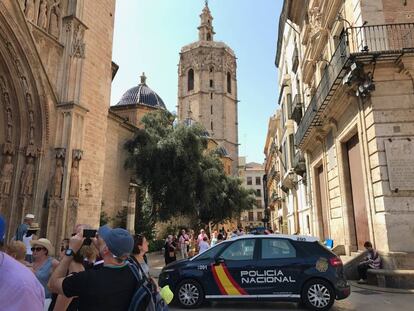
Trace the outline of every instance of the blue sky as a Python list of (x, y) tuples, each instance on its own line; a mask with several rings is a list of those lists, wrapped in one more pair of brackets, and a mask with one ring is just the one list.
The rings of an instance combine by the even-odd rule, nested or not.
[[(115, 105), (126, 90), (138, 84), (141, 73), (146, 72), (148, 85), (161, 96), (170, 111), (176, 111), (178, 78), (177, 67), (181, 47), (198, 39), (199, 14), (204, 6), (204, 0), (118, 0), (116, 5), (113, 59), (120, 67), (113, 82), (111, 104)], [(226, 42), (236, 53), (238, 65), (237, 71), (239, 106), (239, 156), (247, 156), (247, 161), (263, 162), (264, 156), (263, 151), (269, 118), (277, 108), (277, 71), (274, 65), (276, 46), (278, 20), (283, 2), (282, 0), (209, 0), (209, 6), (214, 17), (213, 24), (216, 33), (215, 40)]]

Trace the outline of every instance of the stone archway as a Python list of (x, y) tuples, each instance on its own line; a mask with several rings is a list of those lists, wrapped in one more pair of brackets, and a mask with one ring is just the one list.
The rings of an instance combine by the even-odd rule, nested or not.
[(48, 157), (48, 140), (50, 95), (46, 95), (48, 87), (44, 85), (45, 77), (35, 46), (24, 19), (19, 16), (20, 11), (14, 11), (0, 3), (0, 214), (5, 216), (8, 227), (8, 237), (12, 236), (17, 224), (20, 223), (24, 214), (29, 212), (35, 214), (40, 221), (41, 210), (39, 204), (43, 199), (43, 193), (47, 187), (48, 168), (43, 165), (44, 159)]

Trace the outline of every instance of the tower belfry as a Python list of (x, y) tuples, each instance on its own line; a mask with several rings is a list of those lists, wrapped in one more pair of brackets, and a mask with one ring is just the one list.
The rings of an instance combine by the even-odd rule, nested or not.
[(199, 34), (199, 40), (202, 41), (213, 41), (215, 32), (214, 31), (212, 24), (213, 18), (211, 14), (210, 10), (208, 6), (208, 1), (205, 2), (205, 6), (200, 16), (201, 22), (199, 28), (198, 26)]
[(199, 37), (197, 41), (185, 46), (181, 49), (178, 73), (179, 77), (178, 102), (178, 117), (181, 122), (197, 122), (203, 125), (210, 135), (221, 147), (225, 149), (233, 161), (232, 170), (233, 175), (237, 175), (238, 149), (237, 85), (236, 72), (236, 57), (232, 49), (223, 42), (214, 41), (213, 16), (206, 0), (200, 16), (200, 23), (198, 27)]

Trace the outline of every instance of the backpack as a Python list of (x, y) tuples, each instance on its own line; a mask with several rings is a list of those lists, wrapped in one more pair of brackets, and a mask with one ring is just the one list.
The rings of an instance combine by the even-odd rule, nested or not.
[(151, 281), (147, 277), (139, 264), (131, 259), (129, 259), (128, 262), (129, 267), (134, 275), (138, 282), (137, 288), (131, 300), (128, 311), (169, 311), (168, 307), (167, 305), (158, 292), (156, 292)]

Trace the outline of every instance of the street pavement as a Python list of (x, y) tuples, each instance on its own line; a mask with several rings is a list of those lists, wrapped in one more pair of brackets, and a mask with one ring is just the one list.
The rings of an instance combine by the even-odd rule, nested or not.
[[(347, 299), (335, 302), (332, 311), (410, 311), (414, 310), (414, 291), (387, 289), (364, 285), (360, 285), (351, 281), (352, 289), (351, 295)], [(300, 307), (294, 303), (284, 303), (262, 302), (258, 301), (254, 302), (208, 302), (201, 307), (198, 311), (216, 310), (219, 311), (234, 311), (232, 310), (242, 311), (246, 310), (253, 311), (257, 311), (278, 310), (276, 311), (292, 310), (305, 311), (306, 309)], [(164, 264), (164, 258), (159, 254), (149, 254), (148, 257), (151, 268), (151, 275), (157, 278)], [(170, 310), (180, 310), (179, 306), (170, 305)]]

